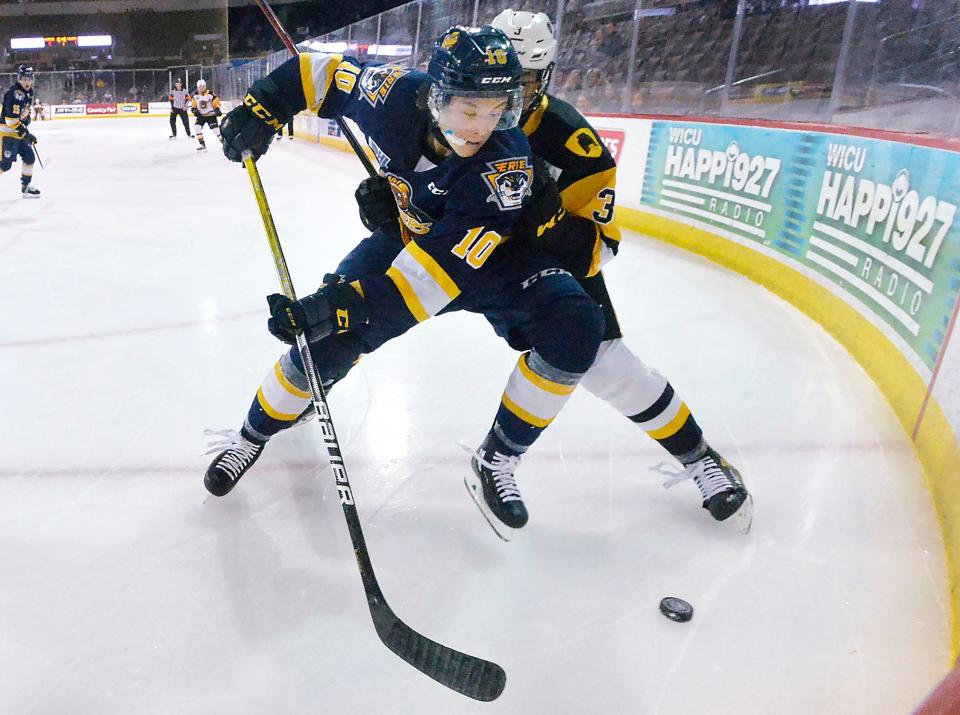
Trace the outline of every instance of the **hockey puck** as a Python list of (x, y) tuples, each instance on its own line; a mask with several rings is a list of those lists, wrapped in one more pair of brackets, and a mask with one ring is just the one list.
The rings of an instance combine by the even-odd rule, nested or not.
[(660, 602), (660, 612), (669, 619), (678, 622), (686, 622), (691, 620), (693, 616), (694, 610), (691, 604), (684, 600), (676, 597), (665, 597)]

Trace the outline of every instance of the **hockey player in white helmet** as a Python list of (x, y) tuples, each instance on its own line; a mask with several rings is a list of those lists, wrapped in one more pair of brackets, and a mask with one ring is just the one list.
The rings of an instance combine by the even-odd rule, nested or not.
[(557, 49), (557, 42), (554, 36), (554, 28), (549, 16), (542, 12), (534, 13), (507, 9), (500, 13), (491, 24), (509, 37), (520, 59), (524, 72), (522, 81), (526, 108), (531, 109), (541, 102), (548, 88), (555, 64)]
[[(709, 446), (691, 412), (664, 376), (643, 363), (625, 344), (600, 269), (617, 251), (621, 234), (612, 221), (616, 191), (616, 164), (591, 124), (571, 104), (547, 94), (558, 48), (552, 23), (546, 14), (506, 9), (490, 23), (510, 38), (522, 65), (525, 109), (520, 122), (535, 155), (547, 163), (556, 179), (556, 190), (552, 199), (548, 190), (528, 210), (527, 241), (559, 256), (567, 268), (578, 277), (585, 290), (603, 307), (607, 330), (594, 364), (580, 383), (637, 424), (685, 466), (666, 485), (691, 477), (699, 488), (703, 506), (719, 521), (738, 513), (743, 531), (749, 528), (753, 502), (738, 471)], [(514, 348), (523, 349), (523, 338), (519, 335)]]
[(196, 119), (195, 128), (195, 135), (198, 139), (199, 145), (197, 151), (206, 151), (205, 139), (203, 135), (203, 127), (209, 124), (218, 140), (220, 136), (220, 129), (218, 121), (218, 117), (222, 115), (219, 98), (213, 92), (208, 90), (206, 81), (201, 78), (196, 82), (196, 92), (191, 99), (193, 113)]

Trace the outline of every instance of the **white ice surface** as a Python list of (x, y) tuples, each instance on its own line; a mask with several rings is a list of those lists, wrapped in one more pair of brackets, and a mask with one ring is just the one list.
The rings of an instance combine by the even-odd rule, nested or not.
[[(372, 629), (332, 478), (313, 425), (280, 435), (230, 496), (203, 500), (204, 428), (239, 427), (260, 379), (281, 351), (265, 328), (265, 294), (276, 291), (276, 278), (246, 173), (216, 152), (198, 154), (189, 140), (168, 141), (165, 119), (44, 122), (34, 128), (47, 169), (36, 172), (42, 200), (22, 201), (16, 170), (0, 179), (0, 711), (6, 713), (907, 713), (948, 669), (949, 612), (942, 541), (918, 461), (886, 402), (851, 357), (802, 314), (744, 278), (651, 240), (629, 235), (607, 274), (626, 338), (633, 350), (664, 372), (689, 402), (711, 442), (742, 470), (756, 498), (756, 519), (749, 537), (709, 519), (690, 482), (664, 492), (651, 468), (665, 457), (636, 427), (587, 393), (578, 394), (525, 459), (518, 476), (532, 519), (509, 545), (498, 540), (461, 485), (469, 461), (457, 442), (478, 443), (489, 425), (515, 356), (477, 316), (459, 314), (430, 321), (365, 358), (330, 398), (370, 550), (384, 592), (399, 617), (431, 638), (502, 664), (508, 675), (506, 691), (494, 704), (474, 703), (437, 685), (383, 648)], [(295, 283), (307, 293), (363, 235), (351, 195), (363, 172), (350, 155), (284, 139), (259, 163)], [(693, 622), (675, 625), (656, 608), (664, 595), (682, 596), (697, 608)]]

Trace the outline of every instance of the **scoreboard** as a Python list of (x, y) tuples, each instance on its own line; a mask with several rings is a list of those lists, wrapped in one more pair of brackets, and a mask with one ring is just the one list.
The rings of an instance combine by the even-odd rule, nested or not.
[(64, 48), (75, 47), (79, 48), (92, 47), (111, 47), (113, 43), (112, 35), (96, 35), (92, 36), (76, 35), (49, 35), (51, 36), (20, 38), (11, 38), (10, 45), (11, 49), (18, 50), (53, 48)]

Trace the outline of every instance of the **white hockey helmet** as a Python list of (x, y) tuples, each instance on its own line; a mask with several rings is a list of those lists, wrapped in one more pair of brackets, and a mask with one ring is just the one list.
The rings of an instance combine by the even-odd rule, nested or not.
[(206, 89), (207, 85), (206, 81), (202, 78), (197, 81), (196, 86), (197, 90), (199, 90)]
[(554, 27), (548, 15), (542, 12), (535, 13), (505, 9), (494, 18), (491, 25), (504, 33), (512, 42), (524, 71), (537, 71), (538, 89), (529, 99), (526, 104), (528, 110), (537, 106), (547, 89), (554, 66), (557, 52), (557, 43), (554, 33)]

